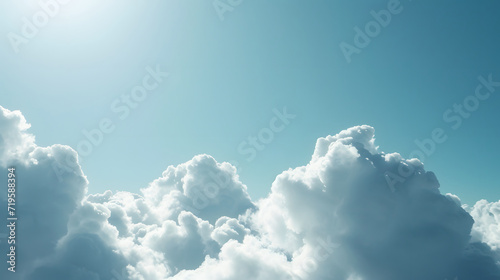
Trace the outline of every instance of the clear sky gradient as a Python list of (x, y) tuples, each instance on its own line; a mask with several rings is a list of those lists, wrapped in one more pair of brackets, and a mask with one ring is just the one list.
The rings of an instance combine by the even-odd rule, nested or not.
[[(180, 164), (201, 153), (211, 154), (218, 161), (235, 161), (239, 163), (241, 181), (246, 184), (253, 199), (266, 196), (276, 175), (289, 168), (306, 164), (310, 159), (317, 138), (337, 133), (354, 125), (368, 124), (376, 129), (377, 144), (386, 152), (399, 152), (405, 157), (418, 148), (415, 141), (430, 138), (434, 129), (441, 128), (447, 137), (425, 160), (426, 169), (436, 172), (443, 193), (452, 192), (469, 205), (482, 198), (492, 201), (500, 200), (500, 184), (498, 179), (500, 87), (470, 112), (459, 113), (453, 105), (472, 100), (481, 76), (500, 82), (500, 32), (499, 1), (402, 1), (388, 23), (347, 61), (340, 46), (342, 42), (355, 46), (356, 27), (362, 29), (374, 19), (371, 11), (387, 10), (389, 1), (244, 1), (220, 19), (211, 1), (96, 1), (73, 1), (60, 8), (39, 31), (15, 52), (7, 34), (12, 32), (21, 35), (25, 17), (30, 20), (40, 8), (36, 1), (8, 1), (0, 2), (0, 16), (5, 19), (0, 31), (4, 36), (0, 43), (0, 102), (6, 109), (20, 109), (32, 125), (31, 132), (37, 136), (37, 145), (67, 144), (75, 148), (85, 136), (82, 131), (96, 129), (104, 118), (110, 119), (116, 127), (81, 163), (90, 182), (89, 191), (93, 194), (107, 189), (137, 191), (159, 176), (167, 166)], [(112, 104), (124, 106), (121, 96), (129, 94), (148, 74), (147, 66), (171, 74), (123, 119), (112, 108)], [(294, 117), (251, 161), (237, 149), (242, 142), (268, 128), (277, 111), (284, 109)], [(483, 86), (481, 93), (487, 94), (487, 87)], [(451, 110), (446, 120), (442, 115)]]

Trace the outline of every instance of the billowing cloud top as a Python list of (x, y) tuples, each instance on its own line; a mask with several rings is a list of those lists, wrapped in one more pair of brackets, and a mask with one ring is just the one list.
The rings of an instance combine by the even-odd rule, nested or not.
[[(467, 212), (461, 205), (459, 198), (451, 194), (441, 195), (437, 178), (416, 159), (404, 159), (398, 153), (385, 154), (375, 146), (374, 129), (366, 125), (354, 127), (318, 140), (309, 164), (285, 171), (276, 178), (267, 197), (256, 202), (251, 200), (234, 167), (227, 163), (219, 163), (209, 155), (199, 155), (185, 163), (170, 167), (139, 194), (107, 191), (101, 194), (87, 194), (88, 182), (79, 164), (76, 152), (68, 146), (37, 147), (34, 136), (27, 132), (29, 125), (21, 113), (0, 107), (0, 165), (4, 168), (15, 166), (20, 178), (18, 183), (17, 268), (16, 273), (0, 270), (1, 279), (83, 279), (87, 280), (160, 279), (184, 280), (191, 279), (292, 279), (392, 280), (401, 279), (500, 279), (500, 202), (480, 201)], [(7, 245), (3, 239), (0, 245), (3, 252), (7, 252)], [(3, 206), (6, 201), (6, 192), (0, 195)], [(0, 179), (6, 183), (6, 172), (1, 172)]]

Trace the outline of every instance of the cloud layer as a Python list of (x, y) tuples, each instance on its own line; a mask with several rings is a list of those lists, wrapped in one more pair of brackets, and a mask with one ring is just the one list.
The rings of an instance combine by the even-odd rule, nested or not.
[[(42, 147), (36, 146), (34, 136), (28, 133), (29, 125), (19, 111), (11, 111), (0, 107), (0, 167), (15, 166), (18, 177), (18, 268), (15, 274), (1, 269), (2, 279), (85, 279), (116, 280), (129, 279), (169, 279), (176, 280), (199, 279), (343, 279), (355, 280), (438, 279), (500, 279), (500, 202), (479, 201), (467, 211), (462, 207), (459, 198), (451, 194), (441, 195), (436, 176), (415, 159), (404, 159), (398, 153), (382, 153), (375, 144), (374, 129), (366, 125), (350, 128), (336, 135), (318, 139), (311, 160), (307, 165), (287, 170), (277, 176), (267, 197), (256, 202), (251, 200), (234, 167), (227, 163), (220, 163), (208, 155), (199, 155), (185, 163), (170, 167), (138, 194), (126, 192), (87, 194), (88, 182), (79, 164), (76, 152), (69, 147), (60, 145)], [(387, 179), (387, 174), (396, 174), (402, 166), (413, 171), (393, 188)], [(6, 172), (1, 172), (0, 179), (6, 183)], [(0, 245), (3, 252), (8, 252), (3, 241)], [(3, 206), (7, 193), (0, 195)]]

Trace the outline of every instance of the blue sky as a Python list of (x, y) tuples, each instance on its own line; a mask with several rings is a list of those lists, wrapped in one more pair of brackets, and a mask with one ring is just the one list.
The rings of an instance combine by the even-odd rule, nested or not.
[[(500, 153), (497, 149), (500, 89), (479, 105), (456, 131), (443, 118), (443, 113), (473, 94), (479, 82), (477, 77), (492, 75), (494, 81), (500, 80), (498, 49), (500, 49), (498, 3), (493, 1), (400, 1), (401, 12), (392, 15), (390, 23), (348, 63), (339, 46), (343, 42), (353, 45), (356, 25), (363, 29), (373, 18), (369, 11), (387, 9), (387, 1), (354, 2), (326, 1), (245, 1), (220, 19), (211, 2), (167, 1), (149, 1), (143, 4), (132, 1), (86, 1), (82, 3), (74, 1), (65, 6), (16, 54), (7, 38), (0, 43), (2, 107), (20, 109), (32, 125), (31, 132), (37, 136), (37, 144), (43, 146), (59, 143), (75, 147), (83, 138), (82, 129), (96, 129), (103, 118), (110, 118), (117, 126), (81, 163), (90, 183), (88, 192), (95, 193), (108, 189), (136, 191), (158, 177), (167, 166), (180, 164), (201, 153), (209, 154), (219, 161), (238, 161), (241, 178), (254, 200), (266, 196), (275, 177), (284, 170), (308, 163), (317, 138), (335, 134), (354, 125), (369, 124), (376, 129), (377, 143), (384, 152), (399, 152), (406, 157), (416, 148), (415, 139), (429, 138), (434, 128), (441, 127), (448, 137), (425, 161), (426, 169), (434, 171), (440, 180), (442, 191), (456, 194), (466, 203), (471, 204), (482, 198), (492, 201), (500, 199), (500, 186), (496, 175)], [(142, 83), (147, 67), (158, 66), (171, 75), (122, 121), (111, 109), (112, 102)], [(267, 127), (274, 116), (273, 109), (284, 109), (297, 116), (250, 162), (237, 149), (238, 145)], [(22, 20), (40, 10), (35, 1), (0, 3), (1, 33), (21, 33)]]
[[(500, 57), (500, 2), (490, 1), (284, 1), (214, 0), (206, 1), (160, 0), (140, 1), (124, 0), (9, 0), (0, 2), (0, 62), (0, 183), (14, 176), (16, 185), (0, 193), (1, 217), (11, 225), (0, 227), (1, 279), (163, 280), (305, 280), (387, 280), (500, 279), (500, 185), (497, 177), (499, 153)], [(15, 211), (7, 212), (6, 203), (15, 203)]]

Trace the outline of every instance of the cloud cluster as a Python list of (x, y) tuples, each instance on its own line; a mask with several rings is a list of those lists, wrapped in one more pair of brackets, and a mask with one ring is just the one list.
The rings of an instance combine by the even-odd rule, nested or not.
[[(479, 202), (467, 212), (455, 195), (439, 193), (439, 182), (434, 174), (425, 170), (423, 164), (415, 159), (404, 159), (398, 153), (382, 153), (375, 144), (374, 129), (366, 125), (350, 128), (336, 135), (318, 139), (311, 161), (306, 165), (284, 171), (273, 182), (268, 196), (256, 202), (251, 200), (234, 167), (227, 163), (219, 163), (209, 155), (199, 155), (187, 162), (167, 169), (138, 194), (127, 192), (87, 194), (88, 182), (78, 163), (77, 152), (66, 146), (37, 147), (33, 136), (27, 132), (29, 125), (20, 112), (12, 112), (0, 106), (0, 167), (16, 166), (19, 178), (18, 203), (18, 270), (15, 274), (1, 270), (1, 279), (98, 279), (102, 280), (143, 279), (166, 279), (177, 280), (200, 279), (279, 279), (288, 280), (311, 279), (374, 280), (419, 279), (500, 279), (500, 203)], [(401, 165), (412, 167), (413, 173), (397, 185), (395, 191), (388, 186), (386, 172), (397, 173)], [(0, 180), (6, 181), (4, 172), (0, 172)], [(0, 243), (1, 251), (6, 251), (5, 243)], [(2, 206), (6, 195), (1, 194)]]

